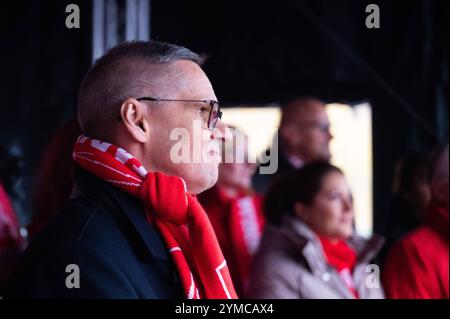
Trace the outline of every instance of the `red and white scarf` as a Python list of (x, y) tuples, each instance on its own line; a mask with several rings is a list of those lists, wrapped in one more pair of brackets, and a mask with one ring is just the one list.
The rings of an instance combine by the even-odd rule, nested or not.
[(75, 145), (73, 155), (74, 160), (83, 168), (110, 183), (142, 200), (146, 211), (147, 220), (158, 228), (170, 252), (179, 274), (185, 294), (188, 299), (210, 298), (219, 299), (233, 299), (237, 298), (227, 265), (210, 222), (204, 210), (195, 197), (187, 192), (184, 180), (180, 177), (167, 175), (160, 172), (147, 172), (140, 162), (124, 150), (112, 144), (80, 135)]

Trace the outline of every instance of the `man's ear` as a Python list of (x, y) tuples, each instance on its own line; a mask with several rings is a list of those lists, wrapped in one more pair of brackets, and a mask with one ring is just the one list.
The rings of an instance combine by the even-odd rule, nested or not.
[(136, 140), (141, 143), (147, 142), (150, 137), (150, 125), (148, 117), (147, 106), (133, 98), (129, 98), (121, 105), (120, 110), (120, 114), (121, 120), (124, 126), (130, 135)]

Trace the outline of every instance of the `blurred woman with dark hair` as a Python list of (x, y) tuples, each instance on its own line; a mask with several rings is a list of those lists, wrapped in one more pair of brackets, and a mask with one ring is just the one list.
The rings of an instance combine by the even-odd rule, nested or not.
[(382, 240), (378, 237), (366, 240), (354, 234), (352, 196), (342, 171), (336, 167), (326, 162), (316, 162), (303, 167), (291, 175), (281, 179), (271, 187), (264, 204), (268, 224), (261, 241), (260, 248), (254, 260), (250, 284), (250, 296), (254, 298), (284, 298), (288, 299), (305, 298), (322, 298), (326, 299), (343, 298), (383, 298), (384, 294), (379, 279), (378, 267), (367, 267), (382, 246)]

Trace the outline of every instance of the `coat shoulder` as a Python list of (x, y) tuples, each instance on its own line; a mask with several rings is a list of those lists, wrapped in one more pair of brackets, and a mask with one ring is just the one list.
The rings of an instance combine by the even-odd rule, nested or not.
[(297, 254), (292, 248), (291, 238), (282, 230), (269, 226), (266, 228), (261, 241), (261, 245), (254, 259), (250, 283), (249, 297), (254, 298), (271, 298), (294, 299), (299, 297), (298, 293), (299, 289), (298, 285), (301, 277), (302, 271), (306, 269), (300, 259), (301, 255), (297, 250)]
[[(5, 297), (20, 298), (169, 298), (178, 295), (178, 283), (169, 264), (151, 260), (145, 246), (132, 224), (123, 213), (114, 213), (114, 207), (106, 205), (99, 199), (81, 197), (69, 201), (47, 226), (35, 237), (26, 250), (8, 285)], [(80, 277), (80, 289), (69, 289), (66, 281), (73, 270), (75, 265)]]

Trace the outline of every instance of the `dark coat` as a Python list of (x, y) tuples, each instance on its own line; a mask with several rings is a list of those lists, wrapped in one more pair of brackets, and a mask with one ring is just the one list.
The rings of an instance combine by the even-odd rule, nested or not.
[[(261, 194), (266, 194), (269, 189), (271, 185), (275, 183), (283, 177), (289, 175), (298, 169), (292, 165), (286, 157), (280, 145), (277, 154), (276, 158), (275, 155), (271, 154), (270, 149), (266, 150), (265, 153), (266, 160), (270, 159), (270, 161), (266, 163), (261, 163), (256, 170), (252, 178), (252, 185), (255, 191)], [(269, 167), (269, 166), (274, 168), (277, 172), (270, 174), (263, 174), (259, 171), (261, 167)]]
[[(81, 168), (77, 167), (76, 176), (76, 198), (70, 200), (67, 204), (32, 242), (26, 250), (20, 263), (10, 280), (5, 297), (20, 298), (183, 298), (181, 283), (175, 267), (160, 235), (155, 228), (147, 222), (140, 200), (99, 179)], [(70, 263), (79, 266), (80, 288), (67, 288), (66, 279), (74, 285), (75, 270), (66, 268)]]

